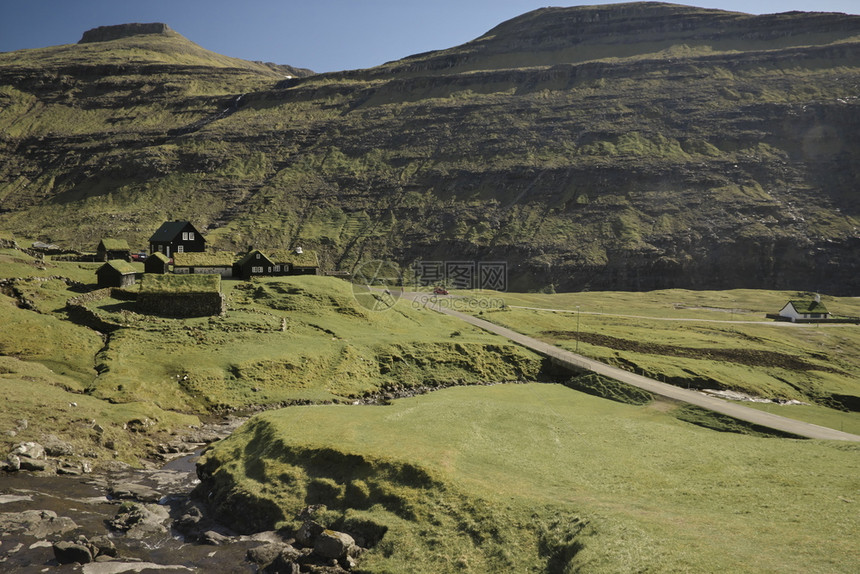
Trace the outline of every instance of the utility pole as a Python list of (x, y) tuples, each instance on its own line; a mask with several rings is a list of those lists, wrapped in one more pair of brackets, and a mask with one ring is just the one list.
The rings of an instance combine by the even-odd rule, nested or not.
[(575, 351), (578, 354), (579, 341), (580, 337), (580, 306), (578, 305), (576, 306), (577, 314), (577, 333)]

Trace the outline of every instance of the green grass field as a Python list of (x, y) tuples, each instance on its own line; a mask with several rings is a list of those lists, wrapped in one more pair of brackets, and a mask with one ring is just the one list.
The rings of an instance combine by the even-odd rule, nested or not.
[[(205, 467), (220, 511), (241, 516), (240, 527), (295, 527), (294, 513), (307, 504), (325, 504), (328, 525), (357, 533), (371, 549), (360, 563), (365, 572), (617, 572), (621, 571), (852, 572), (860, 559), (852, 534), (858, 532), (858, 446), (765, 437), (694, 411), (609, 388), (613, 402), (552, 384), (499, 385), (448, 389), (382, 406), (350, 405), (366, 396), (424, 387), (532, 380), (553, 375), (538, 356), (449, 317), (401, 301), (388, 311), (373, 311), (375, 296), (338, 279), (310, 276), (221, 282), (229, 310), (219, 318), (171, 319), (138, 313), (132, 301), (108, 298), (87, 304), (103, 320), (119, 327), (107, 334), (69, 320), (64, 302), (82, 291), (74, 282), (93, 283), (96, 264), (40, 260), (11, 249), (0, 251), (2, 276), (14, 278), (0, 296), (0, 388), (8, 405), (0, 414), (3, 447), (55, 433), (96, 466), (115, 459), (136, 464), (172, 434), (200, 423), (200, 416), (223, 410), (309, 403), (259, 415), (228, 440), (209, 451)], [(803, 406), (751, 405), (851, 432), (859, 432), (858, 415), (823, 406), (828, 396), (857, 396), (857, 326), (775, 327), (760, 317), (797, 294), (754, 291), (665, 293), (503, 294), (505, 310), (484, 310), (481, 316), (580, 352), (669, 380), (822, 403)], [(832, 312), (858, 314), (857, 300), (824, 298)]]
[[(799, 400), (809, 405), (747, 404), (779, 414), (854, 433), (860, 432), (860, 415), (856, 411), (860, 388), (860, 325), (785, 325), (765, 318), (766, 313), (777, 313), (789, 299), (811, 298), (813, 294), (755, 290), (708, 291), (669, 290), (640, 293), (628, 292), (597, 292), (554, 294), (534, 294), (479, 292), (455, 293), (451, 306), (469, 311), (470, 300), (502, 300), (507, 307), (483, 310), (474, 305), (471, 309), (483, 318), (587, 356), (682, 387), (708, 389), (727, 389), (773, 400)], [(860, 317), (860, 298), (823, 296), (822, 300), (834, 315)]]
[[(117, 329), (104, 334), (72, 321), (64, 308), (68, 299), (80, 295), (81, 289), (62, 278), (92, 285), (99, 265), (36, 259), (11, 248), (0, 252), (0, 277), (16, 278), (0, 295), (0, 358), (11, 360), (2, 370), (12, 409), (0, 416), (0, 429), (15, 429), (18, 418), (28, 418), (29, 430), (15, 436), (1, 435), (8, 447), (22, 440), (37, 440), (60, 419), (39, 397), (50, 393), (62, 405), (77, 402), (79, 406), (68, 411), (68, 420), (95, 420), (119, 434), (128, 420), (148, 418), (156, 422), (151, 434), (179, 430), (199, 422), (198, 417), (230, 410), (270, 408), (298, 402), (351, 402), (372, 395), (407, 392), (411, 388), (536, 379), (543, 363), (535, 354), (439, 314), (402, 305), (385, 314), (362, 307), (349, 284), (339, 279), (311, 276), (283, 278), (248, 283), (236, 280), (223, 281), (221, 287), (229, 303), (225, 316), (190, 319), (172, 319), (138, 313), (134, 302), (110, 297), (89, 303), (88, 308)], [(132, 464), (152, 451), (156, 438), (126, 441), (123, 448), (104, 449), (104, 439), (71, 422), (57, 426), (55, 432), (72, 441), (85, 436), (100, 457), (117, 455)]]
[(301, 406), (262, 414), (206, 454), (203, 469), (213, 477), (203, 485), (214, 492), (217, 505), (227, 515), (242, 507), (245, 527), (296, 526), (293, 517), (305, 504), (325, 503), (329, 525), (381, 540), (359, 563), (362, 572), (855, 572), (860, 563), (856, 534), (860, 528), (860, 451), (857, 445), (758, 437), (710, 431), (675, 419), (666, 403), (632, 406), (593, 397), (557, 385), (529, 384), (450, 389), (384, 406)]

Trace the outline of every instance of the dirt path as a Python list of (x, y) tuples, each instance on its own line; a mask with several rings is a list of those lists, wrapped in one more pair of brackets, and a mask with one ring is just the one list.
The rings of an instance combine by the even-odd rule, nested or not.
[(441, 313), (455, 317), (484, 330), (505, 337), (514, 342), (538, 352), (574, 369), (590, 371), (634, 386), (657, 395), (701, 407), (754, 424), (812, 439), (839, 440), (860, 442), (860, 436), (788, 418), (754, 409), (661, 382), (595, 361), (487, 321), (442, 306), (430, 299), (425, 302), (426, 293), (403, 292), (403, 297)]

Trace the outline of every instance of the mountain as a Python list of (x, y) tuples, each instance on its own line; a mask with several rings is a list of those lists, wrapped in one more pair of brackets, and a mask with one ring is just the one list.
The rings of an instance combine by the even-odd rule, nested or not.
[(860, 290), (860, 162), (860, 16), (797, 12), (760, 16), (660, 3), (634, 3), (588, 7), (540, 9), (502, 23), (470, 43), (365, 69), (325, 74), (227, 58), (206, 51), (162, 25), (87, 32), (81, 44), (0, 54), (0, 227), (70, 247), (92, 248), (102, 235), (120, 236), (139, 246), (165, 219), (190, 218), (217, 249), (243, 250), (250, 246), (315, 248), (328, 268), (350, 270), (367, 259), (390, 259), (406, 267), (420, 261), (506, 261), (511, 289), (791, 288), (846, 294)]

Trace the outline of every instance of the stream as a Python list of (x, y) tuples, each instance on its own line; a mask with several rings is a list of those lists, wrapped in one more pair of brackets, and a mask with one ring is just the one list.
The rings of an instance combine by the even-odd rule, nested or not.
[[(275, 533), (265, 533), (251, 537), (238, 537), (220, 524), (211, 527), (220, 534), (206, 543), (188, 541), (172, 526), (189, 504), (188, 495), (198, 482), (194, 467), (200, 452), (173, 460), (157, 470), (131, 469), (115, 472), (77, 476), (40, 476), (28, 472), (0, 473), (0, 538), (0, 572), (83, 572), (89, 574), (110, 574), (126, 572), (162, 572), (168, 574), (184, 572), (248, 573), (257, 571), (256, 566), (246, 560), (247, 549), (278, 538)], [(115, 518), (122, 502), (118, 496), (128, 499), (134, 497), (121, 492), (130, 489), (142, 493), (135, 502), (142, 503), (144, 498), (168, 511), (170, 518), (163, 525), (142, 534), (129, 531), (124, 533), (110, 527), (109, 522)], [(60, 565), (55, 558), (53, 542), (73, 541), (83, 534), (90, 540), (99, 536), (109, 537), (117, 549), (117, 557), (103, 562), (97, 561), (82, 565), (77, 563)], [(44, 519), (35, 527), (19, 529), (21, 513), (40, 514)], [(71, 529), (63, 517), (71, 519), (76, 527)]]

